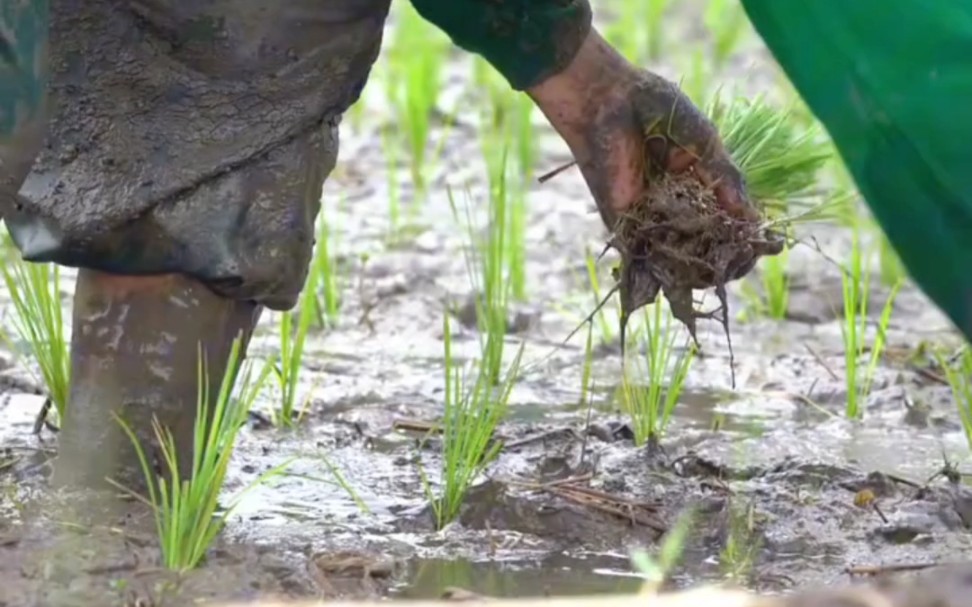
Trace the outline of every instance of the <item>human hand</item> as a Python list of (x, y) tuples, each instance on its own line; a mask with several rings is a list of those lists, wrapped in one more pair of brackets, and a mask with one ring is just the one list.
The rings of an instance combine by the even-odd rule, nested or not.
[(725, 150), (715, 126), (674, 84), (661, 77), (633, 66), (616, 52), (596, 31), (592, 31), (568, 68), (527, 91), (569, 146), (594, 197), (605, 225), (612, 230), (617, 220), (647, 189), (646, 174), (661, 171), (676, 173), (691, 171), (708, 187), (712, 188), (720, 205), (735, 217), (755, 219), (757, 215), (747, 196), (744, 178)]

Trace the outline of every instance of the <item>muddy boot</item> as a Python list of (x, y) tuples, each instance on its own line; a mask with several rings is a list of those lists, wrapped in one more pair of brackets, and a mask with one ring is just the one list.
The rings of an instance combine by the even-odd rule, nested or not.
[(190, 472), (197, 395), (198, 351), (200, 340), (206, 352), (211, 396), (217, 395), (234, 338), (241, 334), (247, 342), (262, 310), (259, 305), (221, 298), (197, 281), (175, 274), (152, 277), (122, 277), (89, 270), (79, 271), (74, 299), (72, 344), (71, 383), (66, 418), (62, 422), (57, 460), (54, 469), (54, 485), (82, 488), (110, 488), (105, 479), (109, 477), (139, 492), (146, 487), (136, 452), (112, 413), (120, 415), (137, 434), (150, 461), (159, 453), (152, 429), (153, 415), (174, 434), (182, 475)]

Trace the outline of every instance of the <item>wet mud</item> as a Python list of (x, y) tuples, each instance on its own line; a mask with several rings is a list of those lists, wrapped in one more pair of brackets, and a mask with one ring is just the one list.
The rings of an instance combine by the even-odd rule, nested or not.
[[(790, 253), (792, 288), (787, 319), (732, 322), (733, 368), (722, 327), (708, 319), (697, 323), (701, 352), (688, 373), (687, 387), (663, 441), (652, 448), (635, 446), (616, 397), (622, 369), (617, 337), (595, 341), (592, 400), (581, 393), (585, 335), (561, 343), (592, 308), (593, 299), (585, 278), (584, 254), (601, 250), (608, 236), (579, 174), (568, 172), (530, 190), (526, 266), (529, 301), (514, 304), (508, 352), (525, 343), (523, 375), (512, 392), (510, 414), (498, 431), (506, 446), (468, 497), (458, 522), (435, 531), (419, 468), (435, 473), (441, 455), (436, 441), (402, 428), (436, 422), (442, 410), (442, 316), (448, 306), (458, 310), (471, 296), (462, 249), (464, 232), (451, 220), (447, 184), (481, 217), (486, 189), (474, 115), (446, 130), (437, 125), (431, 141), (444, 136), (442, 162), (429, 168), (429, 195), (416, 205), (407, 166), (393, 167), (409, 220), (389, 247), (387, 167), (383, 164), (379, 130), (393, 127), (382, 115), (380, 89), (368, 96), (362, 126), (344, 121), (340, 163), (325, 189), (324, 212), (336, 241), (342, 302), (338, 327), (314, 331), (308, 343), (299, 392), (309, 398), (307, 416), (295, 432), (270, 429), (257, 418), (241, 435), (225, 492), (228, 500), (267, 470), (293, 458), (287, 474), (248, 492), (201, 569), (181, 576), (162, 571), (151, 519), (137, 502), (54, 494), (47, 487), (57, 436), (30, 434), (43, 399), (38, 385), (6, 349), (0, 350), (0, 605), (180, 605), (202, 600), (272, 597), (435, 597), (473, 592), (494, 597), (629, 592), (639, 587), (628, 557), (635, 548), (655, 549), (659, 537), (686, 511), (694, 512), (692, 530), (672, 587), (722, 580), (775, 593), (844, 583), (850, 568), (959, 561), (972, 550), (972, 491), (956, 471), (967, 470), (968, 450), (947, 386), (915, 356), (922, 345), (956, 342), (946, 319), (911, 285), (896, 300), (884, 356), (861, 422), (841, 417), (846, 398), (840, 325), (840, 274), (816, 250), (799, 246)], [(565, 163), (569, 152), (536, 115), (540, 170)], [(271, 356), (279, 343), (276, 314), (266, 314), (253, 340), (251, 358)], [(848, 235), (833, 226), (817, 226), (811, 231), (826, 254), (841, 260), (850, 248)], [(453, 349), (461, 360), (475, 358), (479, 345), (473, 321), (453, 323)], [(460, 102), (465, 64), (451, 71), (443, 105)], [(746, 309), (738, 282), (728, 285), (730, 310)], [(68, 308), (74, 273), (64, 272), (63, 297)], [(279, 395), (271, 389), (258, 402), (265, 411)], [(333, 469), (345, 477), (357, 500), (336, 482)], [(873, 300), (883, 302), (888, 292), (875, 283)], [(610, 304), (608, 325), (617, 327), (617, 305)], [(2, 322), (9, 328), (11, 309), (4, 301)], [(602, 284), (610, 284), (609, 265), (604, 263)], [(766, 67), (757, 52), (746, 61)], [(757, 76), (746, 81), (755, 88), (766, 83)]]

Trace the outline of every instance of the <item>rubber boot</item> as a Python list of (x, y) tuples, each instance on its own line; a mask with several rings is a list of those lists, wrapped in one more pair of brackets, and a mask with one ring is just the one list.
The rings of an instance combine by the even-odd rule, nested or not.
[(82, 268), (78, 275), (74, 299), (71, 353), (71, 382), (68, 404), (59, 439), (58, 455), (54, 466), (53, 483), (60, 487), (108, 489), (107, 477), (139, 493), (145, 489), (145, 478), (131, 441), (113, 414), (123, 418), (139, 438), (150, 464), (162, 461), (152, 426), (153, 416), (172, 432), (176, 444), (182, 479), (191, 473), (194, 425), (198, 394), (198, 369), (200, 340), (206, 355), (211, 398), (217, 396), (233, 341), (240, 334), (248, 342), (262, 308), (256, 304), (221, 298), (197, 281), (178, 275), (147, 277), (116, 276)]

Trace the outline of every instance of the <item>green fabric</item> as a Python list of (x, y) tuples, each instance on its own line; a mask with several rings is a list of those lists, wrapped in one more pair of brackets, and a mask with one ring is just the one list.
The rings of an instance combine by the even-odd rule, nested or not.
[(972, 339), (972, 108), (972, 1), (960, 0), (742, 0), (749, 17), (805, 101), (828, 130), (862, 193), (916, 283), (941, 307), (968, 339)]
[(503, 75), (514, 89), (524, 90), (566, 67), (589, 32), (591, 24), (591, 9), (587, 0), (412, 0), (414, 7), (426, 19), (446, 32), (457, 46), (482, 56)]
[(16, 133), (23, 124), (37, 117), (44, 101), (47, 77), (46, 52), (49, 24), (49, 6), (47, 0), (0, 0), (0, 140)]

